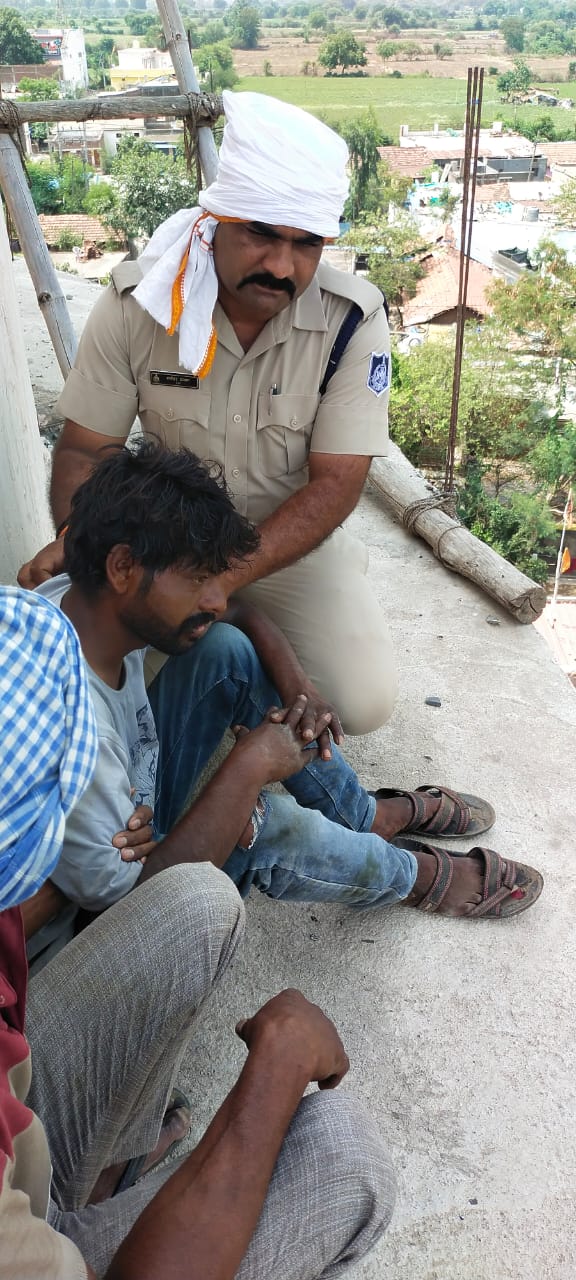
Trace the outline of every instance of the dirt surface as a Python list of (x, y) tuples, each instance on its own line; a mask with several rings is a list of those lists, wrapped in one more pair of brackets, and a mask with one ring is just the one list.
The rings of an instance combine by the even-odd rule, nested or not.
[[(472, 65), (497, 66), (500, 73), (512, 68), (514, 59), (505, 51), (503, 38), (498, 31), (489, 31), (450, 34), (435, 30), (406, 30), (399, 38), (399, 43), (413, 42), (422, 46), (429, 56), (422, 56), (415, 60), (399, 58), (385, 62), (377, 55), (377, 45), (391, 37), (384, 31), (368, 33), (360, 28), (355, 31), (356, 38), (367, 47), (367, 73), (372, 76), (383, 75), (397, 69), (404, 75), (421, 75), (427, 71), (431, 77), (447, 77), (466, 78), (468, 67)], [(325, 73), (318, 62), (318, 55), (325, 36), (311, 37), (307, 42), (293, 32), (264, 29), (258, 49), (249, 51), (234, 50), (234, 63), (240, 77), (264, 75), (264, 62), (270, 62), (274, 76), (301, 75), (304, 63), (316, 64), (319, 76)], [(571, 57), (526, 58), (538, 79), (546, 80), (559, 75), (566, 79)], [(433, 55), (433, 45), (438, 42), (453, 46), (453, 56), (440, 60)]]

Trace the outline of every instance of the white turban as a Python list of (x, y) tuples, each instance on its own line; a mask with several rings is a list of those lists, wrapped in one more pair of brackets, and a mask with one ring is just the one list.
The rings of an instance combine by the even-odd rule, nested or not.
[(212, 240), (220, 217), (294, 227), (328, 239), (338, 236), (340, 217), (348, 191), (347, 165), (348, 151), (345, 142), (326, 125), (299, 108), (262, 94), (223, 92), (226, 119), (216, 180), (199, 194), (199, 207), (181, 210), (158, 227), (140, 258), (144, 278), (132, 295), (168, 332), (179, 331), (179, 364), (202, 377), (209, 371), (217, 343), (212, 318), (219, 285), (213, 261)]

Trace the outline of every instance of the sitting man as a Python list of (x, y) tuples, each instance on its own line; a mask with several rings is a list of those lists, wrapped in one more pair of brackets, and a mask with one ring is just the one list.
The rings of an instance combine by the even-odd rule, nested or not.
[[(94, 781), (67, 821), (63, 854), (51, 880), (70, 901), (91, 911), (103, 910), (158, 870), (184, 862), (210, 861), (225, 870), (245, 896), (254, 885), (270, 896), (297, 901), (333, 901), (362, 907), (400, 902), (453, 915), (511, 915), (532, 905), (543, 883), (539, 873), (484, 849), (452, 857), (443, 850), (397, 834), (474, 835), (493, 823), (493, 810), (480, 799), (438, 789), (367, 794), (337, 748), (328, 746), (329, 725), (340, 735), (338, 722), (310, 685), (285, 640), (267, 619), (237, 611), (227, 617), (250, 630), (258, 644), (265, 672), (250, 642), (237, 627), (213, 622), (226, 614), (227, 568), (253, 552), (258, 534), (232, 505), (222, 484), (187, 450), (173, 452), (146, 440), (136, 449), (121, 448), (106, 458), (75, 494), (65, 544), (67, 573), (40, 588), (60, 605), (77, 630), (86, 660), (98, 719), (100, 750)], [(188, 811), (185, 806), (202, 769), (230, 726), (238, 726), (236, 745)], [(130, 848), (128, 818), (135, 803), (154, 807), (156, 846)], [(144, 648), (148, 643), (171, 656), (146, 695), (143, 672)], [(282, 780), (290, 795), (260, 794), (267, 784)]]
[(350, 1097), (321, 1092), (301, 1098), (311, 1080), (332, 1091), (348, 1070), (348, 1059), (335, 1029), (319, 1009), (294, 990), (281, 993), (235, 1029), (249, 1051), (238, 1080), (192, 1154), (131, 1184), (125, 1173), (157, 1144), (167, 1099), (196, 1014), (233, 957), (242, 934), (243, 906), (231, 880), (209, 865), (181, 865), (161, 874), (104, 914), (70, 944), (31, 982), (25, 1020), (35, 1070), (30, 1083), (30, 1049), (24, 1035), (26, 966), (20, 906), (55, 869), (66, 818), (81, 799), (97, 764), (97, 730), (77, 638), (68, 620), (46, 600), (0, 586), (0, 705), (3, 729), (0, 748), (0, 1280), (207, 1280), (271, 1280), (282, 1258), (282, 1280), (312, 1280), (343, 1273), (372, 1247), (390, 1222), (395, 1186), (388, 1157), (369, 1117)]

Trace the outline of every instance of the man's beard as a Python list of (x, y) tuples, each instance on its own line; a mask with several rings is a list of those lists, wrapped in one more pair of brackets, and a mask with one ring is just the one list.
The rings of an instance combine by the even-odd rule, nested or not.
[(211, 612), (203, 612), (189, 616), (178, 628), (168, 628), (157, 617), (143, 616), (124, 616), (122, 620), (142, 642), (143, 646), (151, 647), (169, 656), (184, 656), (201, 637), (193, 634), (200, 626), (213, 624), (217, 615)]

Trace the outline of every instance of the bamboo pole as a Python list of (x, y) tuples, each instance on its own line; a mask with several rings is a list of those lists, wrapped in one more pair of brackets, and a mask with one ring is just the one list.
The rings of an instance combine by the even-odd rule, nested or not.
[(0, 388), (0, 582), (15, 582), (18, 569), (23, 562), (36, 554), (38, 547), (46, 544), (53, 536), (47, 501), (47, 472), (26, 356), (4, 214), (0, 201), (0, 276), (2, 283), (0, 294), (0, 356), (2, 371)]
[(113, 97), (92, 98), (71, 100), (66, 99), (29, 102), (0, 101), (0, 131), (13, 133), (17, 124), (32, 123), (83, 122), (91, 120), (110, 120), (128, 118), (148, 118), (162, 116), (183, 118), (191, 114), (191, 104), (195, 119), (208, 125), (223, 110), (221, 95), (198, 93), (192, 104), (188, 95), (176, 93), (170, 96), (154, 97), (137, 95), (117, 95)]
[(77, 346), (76, 338), (63, 293), (60, 287), (40, 226), (17, 147), (9, 135), (0, 133), (0, 184), (35, 288), (40, 309), (47, 326), (61, 372), (66, 378), (74, 358)]
[[(156, 0), (167, 44), (172, 60), (180, 89), (184, 93), (199, 93), (199, 87), (178, 5), (177, 0)], [(200, 161), (206, 184), (210, 184), (215, 179), (218, 166), (218, 154), (211, 128), (202, 127), (198, 131), (198, 144)]]
[(546, 590), (518, 570), (435, 503), (442, 503), (441, 495), (435, 495), (423, 477), (415, 470), (397, 447), (391, 443), (389, 457), (372, 461), (370, 478), (389, 511), (428, 543), (442, 564), (472, 581), (506, 608), (518, 622), (525, 624), (536, 621), (546, 605)]

